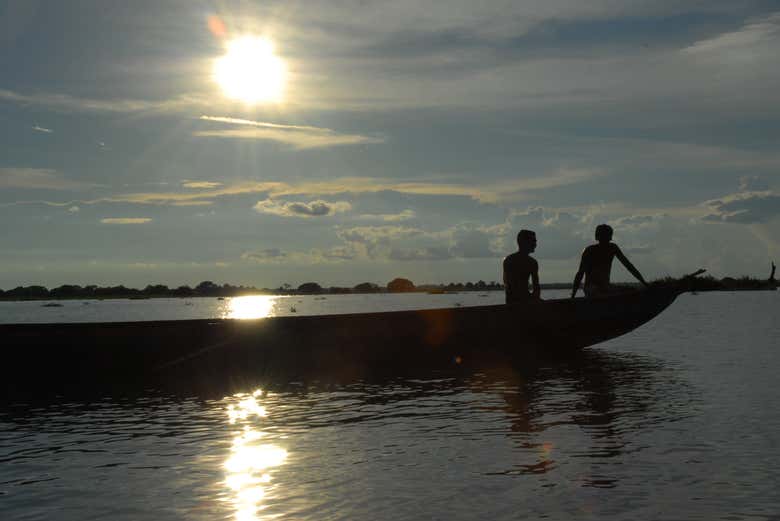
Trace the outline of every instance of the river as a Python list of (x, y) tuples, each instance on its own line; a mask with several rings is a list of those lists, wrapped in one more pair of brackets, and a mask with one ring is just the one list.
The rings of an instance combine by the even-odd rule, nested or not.
[[(679, 519), (777, 520), (780, 509), (780, 306), (780, 293), (774, 292), (684, 294), (660, 316), (632, 333), (589, 349), (571, 359), (526, 366), (500, 366), (474, 373), (431, 371), (419, 375), (344, 382), (288, 381), (225, 396), (173, 395), (151, 390), (135, 396), (53, 397), (29, 403), (3, 401), (0, 407), (0, 519), (116, 520), (393, 519)], [(496, 303), (502, 300), (500, 292), (443, 295), (371, 295), (197, 299), (65, 301), (62, 307), (42, 307), (42, 302), (0, 302), (0, 322), (104, 321), (222, 317), (251, 318), (275, 315), (333, 313)]]

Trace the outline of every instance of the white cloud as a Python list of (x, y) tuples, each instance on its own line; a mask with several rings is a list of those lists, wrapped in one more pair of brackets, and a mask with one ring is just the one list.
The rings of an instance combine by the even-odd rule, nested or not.
[(520, 178), (509, 180), (474, 182), (469, 183), (454, 181), (444, 177), (435, 180), (423, 181), (392, 180), (366, 177), (347, 177), (324, 181), (315, 181), (292, 184), (279, 183), (271, 192), (275, 195), (332, 195), (344, 193), (373, 193), (387, 191), (420, 195), (462, 196), (488, 203), (526, 199), (529, 193), (556, 187), (580, 183), (606, 175), (606, 171), (594, 169), (574, 169), (568, 168), (555, 170), (537, 177)]
[(425, 234), (422, 229), (403, 226), (364, 226), (339, 229), (338, 236), (343, 240), (350, 243), (368, 244), (384, 242), (397, 238), (419, 236)]
[(397, 222), (409, 220), (416, 218), (417, 216), (415, 211), (411, 209), (407, 209), (395, 214), (363, 214), (357, 217), (363, 220), (375, 220), (389, 222)]
[(153, 220), (150, 218), (103, 218), (99, 221), (104, 224), (117, 224), (124, 225), (143, 224), (147, 224)]
[(314, 249), (307, 251), (297, 251), (289, 252), (276, 248), (272, 248), (255, 251), (244, 252), (241, 256), (242, 260), (258, 264), (292, 264), (307, 265), (329, 263), (338, 263), (354, 259), (356, 255), (350, 248), (343, 246), (338, 246), (328, 249)]
[(182, 186), (186, 188), (197, 189), (211, 189), (218, 188), (224, 184), (220, 182), (206, 181), (183, 181)]
[(35, 125), (31, 128), (34, 130), (38, 132), (45, 133), (53, 133), (53, 130), (48, 128), (46, 128), (36, 125)]
[(199, 137), (207, 137), (270, 140), (290, 145), (297, 149), (326, 148), (324, 147), (366, 144), (376, 144), (384, 142), (382, 138), (366, 136), (355, 134), (342, 134), (331, 129), (308, 126), (287, 125), (226, 117), (203, 115), (199, 120), (248, 128), (227, 128), (194, 131), (193, 135)]
[(213, 201), (203, 200), (187, 200), (183, 201), (176, 201), (169, 203), (173, 206), (189, 207), (190, 206), (208, 206), (213, 204)]
[(495, 233), (484, 227), (478, 227), (471, 225), (460, 225), (437, 231), (427, 231), (419, 228), (397, 225), (386, 225), (382, 226), (362, 226), (339, 229), (337, 235), (359, 258), (374, 259), (383, 259), (395, 261), (428, 261), (458, 258), (474, 259), (479, 258), (494, 258), (499, 255), (494, 249)]
[(351, 203), (344, 201), (329, 202), (321, 200), (317, 200), (309, 202), (284, 202), (272, 199), (266, 199), (257, 203), (253, 208), (259, 213), (288, 217), (317, 217), (330, 216), (339, 213), (348, 212), (351, 208)]
[(73, 213), (77, 213), (80, 211), (80, 207), (74, 205), (69, 208), (68, 207), (68, 212)]
[(432, 246), (434, 247), (412, 248), (393, 248), (388, 255), (388, 260), (401, 261), (432, 261), (447, 260), (453, 258), (453, 255), (447, 246)]
[[(584, 182), (605, 175), (605, 171), (589, 169), (559, 169), (542, 176), (501, 181), (474, 183), (451, 180), (445, 177), (436, 180), (424, 181), (393, 180), (368, 177), (345, 177), (322, 181), (307, 181), (296, 183), (273, 181), (245, 181), (213, 188), (200, 187), (197, 191), (175, 192), (149, 192), (118, 194), (89, 200), (81, 200), (81, 204), (118, 203), (188, 206), (207, 205), (217, 198), (247, 194), (264, 193), (269, 197), (296, 196), (331, 196), (348, 193), (357, 194), (390, 191), (407, 194), (469, 197), (484, 203), (494, 203), (523, 200), (529, 197), (531, 193), (551, 188)], [(48, 170), (20, 169), (0, 169), (0, 188), (11, 183), (25, 183), (30, 187), (34, 185), (59, 186), (84, 187), (95, 186), (61, 180), (56, 172)], [(381, 214), (382, 220), (390, 222), (412, 219), (412, 210), (406, 210), (397, 215)], [(33, 201), (21, 201), (13, 204), (45, 204), (62, 205), (57, 202)], [(40, 178), (38, 183), (31, 182), (36, 175)], [(335, 211), (345, 211), (346, 207), (342, 205)], [(275, 208), (271, 203), (265, 203), (270, 208)]]
[(286, 258), (289, 254), (278, 248), (270, 248), (251, 252), (246, 252), (241, 255), (241, 258), (245, 260), (249, 260), (257, 262), (262, 262), (280, 260)]
[(769, 191), (760, 192), (743, 192), (726, 196), (716, 200), (708, 201), (704, 203), (711, 213), (704, 216), (703, 220), (709, 222), (748, 224), (764, 223), (780, 216), (780, 195)]
[(724, 33), (714, 37), (699, 41), (681, 51), (688, 55), (721, 64), (748, 64), (767, 59), (775, 60), (780, 39), (780, 13), (775, 13), (764, 18), (751, 21), (738, 30)]

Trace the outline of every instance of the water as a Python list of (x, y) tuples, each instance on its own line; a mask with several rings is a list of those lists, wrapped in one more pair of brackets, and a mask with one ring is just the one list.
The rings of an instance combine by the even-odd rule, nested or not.
[[(77, 401), (63, 397), (30, 404), (4, 404), (0, 410), (0, 519), (449, 519), (759, 519), (780, 520), (780, 419), (778, 379), (780, 368), (780, 294), (772, 292), (685, 295), (653, 322), (628, 335), (583, 352), (578, 358), (531, 367), (499, 366), (476, 373), (433, 372), (410, 377), (322, 384), (316, 381), (283, 383), (230, 396), (175, 396), (152, 392), (137, 396), (103, 396)], [(364, 310), (386, 308), (449, 299), (467, 305), (497, 298), (473, 295), (360, 296)], [(174, 300), (118, 302), (111, 317), (145, 317), (128, 309), (139, 304), (173, 308), (159, 318), (179, 317), (180, 307), (190, 308), (193, 316), (203, 316), (201, 307)], [(329, 296), (325, 301), (294, 297), (299, 310), (351, 311), (350, 297)], [(100, 311), (90, 311), (92, 319), (107, 317)], [(27, 307), (33, 315), (42, 308)]]
[[(77, 300), (0, 302), (0, 323), (102, 322), (120, 321), (175, 320), (201, 318), (239, 318), (246, 319), (273, 316), (359, 313), (378, 310), (387, 311), (496, 304), (505, 302), (503, 291), (470, 292), (434, 295), (422, 293), (400, 294), (378, 294), (299, 296), (262, 295), (220, 299), (216, 298), (188, 298)], [(548, 293), (549, 298), (559, 298), (565, 292), (553, 291)]]

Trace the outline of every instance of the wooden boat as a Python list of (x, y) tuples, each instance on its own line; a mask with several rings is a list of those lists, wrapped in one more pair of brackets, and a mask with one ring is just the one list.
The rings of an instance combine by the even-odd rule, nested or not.
[(612, 297), (549, 300), (521, 305), (496, 305), (425, 310), (333, 315), (281, 317), (252, 320), (218, 319), (109, 323), (22, 324), (0, 325), (4, 357), (0, 376), (6, 396), (23, 388), (53, 393), (77, 387), (105, 389), (128, 385), (149, 386), (173, 382), (241, 381), (279, 373), (291, 379), (300, 374), (358, 374), (372, 370), (424, 366), (428, 364), (473, 366), (495, 354), (521, 359), (548, 354), (566, 354), (627, 333), (659, 315), (682, 291), (678, 289), (654, 289)]

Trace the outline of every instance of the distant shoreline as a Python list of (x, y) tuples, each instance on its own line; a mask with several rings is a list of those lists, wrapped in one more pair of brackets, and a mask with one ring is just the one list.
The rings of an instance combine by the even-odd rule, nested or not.
[[(65, 285), (49, 290), (42, 286), (19, 287), (6, 291), (0, 290), (0, 302), (27, 301), (107, 300), (111, 299), (134, 300), (143, 300), (165, 298), (227, 298), (257, 295), (290, 296), (321, 295), (417, 293), (440, 294), (470, 292), (503, 291), (503, 286), (497, 283), (479, 283), (425, 284), (401, 291), (395, 291), (370, 283), (364, 283), (352, 288), (340, 287), (321, 287), (315, 283), (305, 283), (298, 288), (284, 287), (272, 289), (202, 283), (194, 288), (183, 286), (176, 288), (168, 288), (164, 286), (148, 286), (144, 289), (127, 288), (123, 286), (106, 287)], [(744, 277), (737, 279), (727, 277), (719, 280), (712, 277), (696, 278), (691, 291), (759, 291), (776, 290), (777, 282)], [(548, 283), (540, 285), (543, 290), (571, 290), (572, 283)], [(638, 283), (620, 283), (616, 285), (631, 287), (638, 287)], [(664, 283), (674, 279), (667, 278), (654, 281)]]

